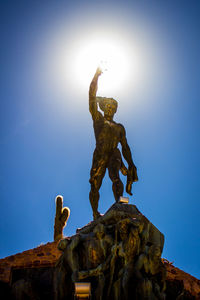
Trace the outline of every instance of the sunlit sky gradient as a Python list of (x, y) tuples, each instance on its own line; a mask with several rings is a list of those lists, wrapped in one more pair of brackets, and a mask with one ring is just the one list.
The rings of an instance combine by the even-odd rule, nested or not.
[[(133, 185), (134, 196), (129, 199), (166, 236), (163, 256), (185, 271), (200, 278), (200, 207), (199, 194), (200, 144), (199, 140), (200, 52), (200, 1), (146, 1), (133, 1), (21, 1), (4, 1), (1, 5), (1, 51), (2, 55), (1, 68), (1, 135), (0, 139), (1, 147), (0, 203), (1, 207), (0, 228), (0, 258), (11, 255), (53, 240), (53, 229), (55, 210), (55, 195), (62, 194), (64, 198), (64, 204), (70, 208), (71, 212), (70, 218), (64, 232), (67, 237), (74, 234), (76, 229), (88, 223), (93, 217), (88, 197), (90, 186), (88, 181), (95, 142), (91, 117), (88, 110), (88, 88), (95, 69), (80, 66), (78, 61), (88, 44), (98, 38), (112, 41), (122, 48), (128, 59), (126, 80), (123, 79), (122, 72), (118, 74), (119, 84), (113, 83), (106, 87), (103, 75), (99, 83), (99, 95), (115, 97), (120, 104), (115, 119), (126, 127), (128, 142), (132, 150), (134, 161), (138, 168), (139, 182)], [(107, 173), (101, 189), (100, 212), (104, 213), (114, 202), (110, 183)]]

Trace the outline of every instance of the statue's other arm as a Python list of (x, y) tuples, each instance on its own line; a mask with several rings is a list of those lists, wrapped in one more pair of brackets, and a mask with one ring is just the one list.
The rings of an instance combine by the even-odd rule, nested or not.
[(103, 73), (102, 72), (100, 68), (97, 68), (96, 72), (91, 82), (89, 92), (89, 110), (94, 120), (95, 119), (96, 119), (98, 114), (98, 110), (97, 103), (96, 95), (98, 86), (97, 85), (99, 76)]
[(130, 167), (131, 167), (135, 164), (133, 162), (130, 148), (127, 142), (125, 129), (124, 128), (121, 124), (120, 127), (121, 125), (121, 137), (120, 141), (122, 148), (122, 153), (127, 162), (129, 166)]
[(122, 153), (128, 164), (128, 168), (127, 181), (126, 190), (128, 194), (132, 195), (131, 190), (132, 186), (132, 182), (138, 181), (137, 170), (137, 169), (133, 162), (130, 148), (127, 142), (125, 129), (124, 128), (121, 124), (121, 138), (120, 142), (122, 147)]

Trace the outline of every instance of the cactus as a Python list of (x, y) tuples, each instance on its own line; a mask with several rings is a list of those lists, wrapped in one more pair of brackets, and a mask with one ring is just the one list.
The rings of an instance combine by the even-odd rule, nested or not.
[(66, 223), (70, 215), (70, 210), (68, 207), (64, 207), (63, 209), (63, 197), (60, 195), (59, 194), (56, 198), (56, 212), (54, 226), (54, 241), (57, 241), (63, 238), (63, 229), (66, 225)]

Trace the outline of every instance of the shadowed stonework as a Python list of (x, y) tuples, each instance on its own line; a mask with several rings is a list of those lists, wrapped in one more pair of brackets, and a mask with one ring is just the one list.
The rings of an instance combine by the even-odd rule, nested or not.
[(77, 234), (69, 239), (60, 240), (58, 247), (63, 252), (56, 266), (55, 277), (55, 299), (60, 300), (69, 299), (73, 299), (73, 291), (74, 283), (78, 281), (91, 282), (93, 299), (97, 300), (108, 299), (116, 300), (121, 299), (127, 300), (132, 299), (165, 299), (165, 294), (166, 284), (165, 280), (166, 276), (166, 270), (161, 260), (161, 255), (164, 243), (164, 237), (162, 233), (142, 215), (134, 205), (122, 204), (116, 203), (109, 209), (105, 215), (92, 222), (83, 228), (77, 231)]
[[(0, 294), (2, 299), (11, 300), (20, 300), (35, 299), (33, 300), (73, 299), (74, 291), (74, 281), (80, 279), (79, 281), (92, 283), (92, 299), (101, 299), (102, 295), (110, 299), (134, 299), (159, 299), (166, 296), (166, 300), (196, 300), (200, 299), (200, 281), (175, 267), (165, 259), (160, 260), (160, 254), (163, 248), (164, 238), (162, 233), (140, 213), (134, 205), (120, 204), (114, 204), (105, 215), (82, 228), (77, 230), (77, 234), (71, 237), (63, 239), (59, 243), (60, 250), (57, 249), (58, 242), (49, 243), (38, 247), (0, 260)], [(165, 278), (165, 269), (166, 271), (166, 281)]]

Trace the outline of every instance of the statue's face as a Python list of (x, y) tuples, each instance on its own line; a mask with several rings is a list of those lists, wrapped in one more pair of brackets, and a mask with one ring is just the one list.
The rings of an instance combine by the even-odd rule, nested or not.
[(104, 111), (105, 115), (112, 117), (113, 117), (117, 109), (117, 108), (115, 103), (109, 103), (109, 102), (105, 104)]

